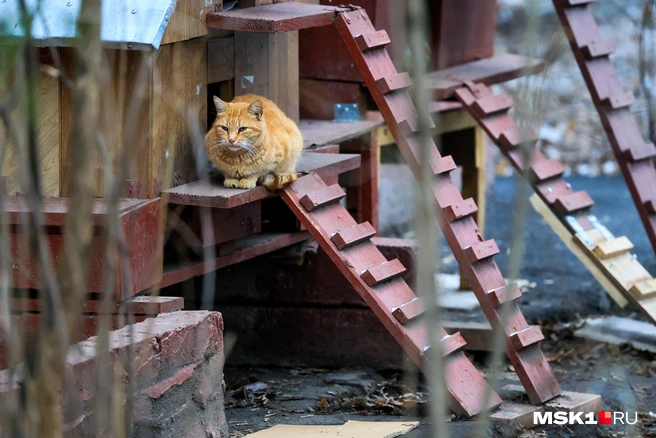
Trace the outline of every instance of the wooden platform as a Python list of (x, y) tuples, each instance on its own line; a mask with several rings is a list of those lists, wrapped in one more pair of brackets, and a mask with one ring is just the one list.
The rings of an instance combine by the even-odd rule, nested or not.
[(321, 146), (335, 144), (339, 144), (346, 141), (360, 137), (385, 124), (382, 120), (378, 121), (361, 120), (352, 122), (336, 122), (328, 120), (300, 120), (299, 127), (303, 136), (305, 149), (310, 149)]
[(434, 99), (441, 100), (452, 97), (454, 91), (468, 81), (490, 85), (508, 81), (517, 78), (542, 72), (545, 66), (543, 61), (513, 54), (503, 54), (492, 58), (476, 61), (429, 73), (426, 78), (427, 88), (434, 91)]
[(289, 246), (307, 239), (311, 236), (305, 231), (291, 233), (263, 233), (235, 240), (235, 251), (208, 261), (201, 260), (180, 265), (170, 266), (165, 266), (163, 276), (161, 287), (165, 287), (185, 281), (194, 277), (202, 275), (233, 264), (245, 261), (264, 254)]
[(268, 5), (207, 14), (207, 27), (213, 28), (238, 31), (268, 33), (278, 33), (323, 26), (332, 25), (337, 13), (347, 9), (329, 6), (289, 2)]
[[(209, 181), (197, 181), (169, 189), (163, 192), (168, 198), (168, 202), (172, 204), (189, 205), (216, 208), (230, 208), (267, 198), (277, 194), (261, 186), (251, 189), (233, 189), (225, 188), (220, 181), (211, 180)], [(360, 165), (360, 154), (327, 154), (308, 152), (303, 152), (297, 166), (297, 172), (302, 173), (316, 172), (323, 178), (331, 177), (352, 170), (357, 169)]]

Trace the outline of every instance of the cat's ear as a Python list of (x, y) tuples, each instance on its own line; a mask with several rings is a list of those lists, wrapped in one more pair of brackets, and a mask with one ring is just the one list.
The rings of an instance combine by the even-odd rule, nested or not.
[(262, 119), (263, 111), (263, 104), (260, 100), (256, 100), (249, 105), (248, 110), (250, 114), (257, 118), (257, 120), (261, 120)]
[(213, 96), (213, 98), (217, 114), (221, 114), (227, 110), (227, 104), (218, 97), (217, 96)]

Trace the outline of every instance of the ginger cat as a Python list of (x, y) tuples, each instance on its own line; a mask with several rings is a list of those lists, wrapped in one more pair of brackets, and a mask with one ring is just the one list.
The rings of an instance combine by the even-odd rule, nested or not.
[(217, 112), (217, 117), (210, 131), (205, 135), (205, 150), (210, 161), (225, 177), (224, 186), (230, 188), (251, 189), (258, 183), (272, 190), (279, 189), (297, 179), (295, 166), (303, 147), (302, 135), (296, 124), (279, 109), (276, 104), (266, 98), (254, 95), (238, 96), (229, 104), (214, 95), (214, 101)]

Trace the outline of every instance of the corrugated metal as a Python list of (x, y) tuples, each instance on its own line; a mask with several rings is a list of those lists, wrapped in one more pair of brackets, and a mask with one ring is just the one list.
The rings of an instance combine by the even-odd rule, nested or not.
[[(177, 0), (102, 0), (101, 38), (108, 46), (123, 47), (145, 50), (158, 49)], [(47, 46), (68, 46), (77, 35), (76, 24), (81, 8), (82, 0), (25, 0), (29, 10), (35, 14), (31, 33), (39, 45)], [(23, 37), (25, 33), (20, 21), (20, 8), (18, 0), (0, 0), (0, 37)]]

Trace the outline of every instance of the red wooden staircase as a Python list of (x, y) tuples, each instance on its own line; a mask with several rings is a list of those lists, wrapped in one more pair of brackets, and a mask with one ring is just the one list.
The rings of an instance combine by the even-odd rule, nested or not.
[(630, 108), (635, 99), (633, 93), (624, 90), (609, 56), (615, 51), (612, 42), (604, 39), (591, 11), (592, 0), (553, 0), (554, 5), (569, 40), (571, 48), (574, 54), (610, 142), (619, 167), (626, 181), (643, 224), (652, 245), (656, 251), (656, 171), (653, 160), (656, 156), (656, 147), (643, 139), (639, 125)]
[[(464, 200), (449, 173), (457, 167), (452, 158), (440, 156), (438, 149), (434, 146), (431, 163), (435, 176), (434, 191), (438, 206), (437, 215), (439, 223), (450, 247), (463, 270), (487, 317), (493, 327), (503, 329), (506, 335), (508, 356), (533, 404), (543, 403), (558, 395), (561, 389), (547, 361), (538, 344), (543, 338), (539, 328), (529, 326), (515, 301), (521, 294), (516, 285), (507, 286), (493, 258), (499, 251), (494, 240), (484, 241), (472, 216), (477, 207), (471, 199)], [(420, 145), (418, 139), (417, 113), (408, 91), (412, 84), (408, 74), (397, 72), (385, 48), (390, 40), (385, 31), (376, 31), (364, 10), (355, 9), (336, 14), (335, 24), (380, 111), (393, 135), (407, 163), (419, 180)], [(508, 318), (502, 322), (499, 312), (500, 305), (506, 306)]]
[[(339, 201), (346, 195), (339, 185), (327, 186), (318, 174), (312, 173), (302, 177), (282, 191), (282, 197), (287, 204), (338, 268), (403, 348), (410, 358), (423, 370), (428, 366), (426, 352), (429, 347), (426, 319), (421, 317), (423, 306), (417, 306), (418, 298), (400, 275), (406, 270), (397, 258), (389, 262), (370, 240), (376, 232), (368, 222), (358, 224)], [(460, 349), (466, 344), (459, 332), (449, 335), (440, 327), (438, 335), (445, 362), (445, 383), (451, 398), (450, 407), (457, 413), (471, 416), (479, 413), (485, 408), (500, 406), (501, 400)], [(490, 395), (487, 406), (483, 406), (487, 391)]]
[(547, 159), (536, 146), (539, 138), (531, 128), (519, 127), (508, 113), (514, 102), (505, 94), (494, 95), (491, 89), (484, 84), (470, 84), (457, 90), (455, 95), (515, 168), (533, 188), (544, 204), (569, 232), (569, 238), (575, 241), (584, 252), (580, 255), (583, 262), (591, 261), (593, 273), (604, 284), (607, 280), (610, 284), (606, 289), (620, 306), (625, 306), (631, 300), (651, 321), (656, 323), (656, 281), (630, 252), (634, 245), (625, 237), (616, 238), (590, 213), (594, 202), (585, 191), (575, 191), (563, 177), (564, 165), (556, 159)]

